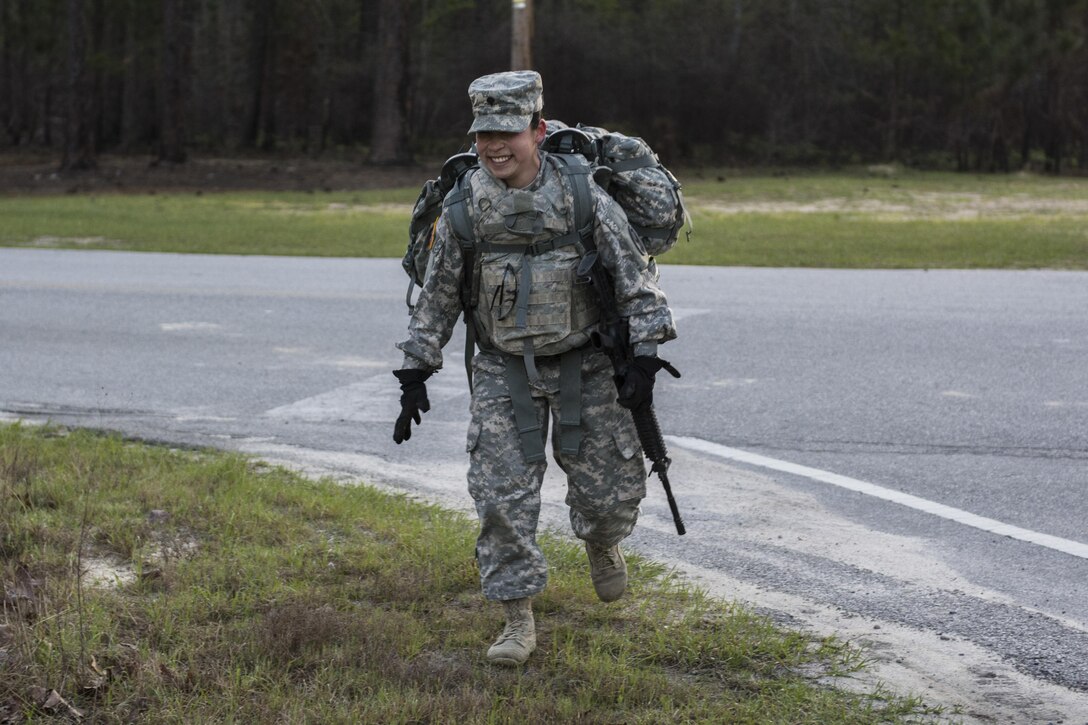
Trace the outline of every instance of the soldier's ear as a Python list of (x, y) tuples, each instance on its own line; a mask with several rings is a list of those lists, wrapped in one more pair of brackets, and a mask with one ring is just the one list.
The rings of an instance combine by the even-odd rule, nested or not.
[(537, 126), (535, 133), (535, 138), (537, 145), (541, 144), (545, 138), (547, 125), (545, 120), (541, 118)]

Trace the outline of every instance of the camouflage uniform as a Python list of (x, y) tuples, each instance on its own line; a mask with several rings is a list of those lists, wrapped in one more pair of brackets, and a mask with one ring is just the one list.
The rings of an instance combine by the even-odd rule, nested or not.
[[(481, 350), (473, 359), (471, 415), (466, 448), (470, 456), (468, 486), (481, 521), (477, 552), (484, 595), (492, 600), (509, 600), (538, 594), (546, 584), (548, 569), (535, 541), (545, 461), (528, 460), (515, 416), (509, 369), (511, 359), (522, 365), (520, 329), (509, 321), (516, 318), (517, 281), (527, 260), (521, 253), (505, 251), (502, 246), (548, 241), (574, 229), (572, 189), (560, 177), (558, 161), (541, 151), (538, 177), (526, 189), (511, 189), (481, 168), (470, 177), (473, 222), (477, 244), (481, 278), (475, 315)], [(617, 404), (610, 360), (587, 343), (598, 316), (590, 286), (571, 283), (580, 253), (573, 247), (562, 247), (533, 256), (533, 267), (551, 271), (534, 277), (523, 319), (528, 319), (537, 377), (530, 375), (529, 394), (542, 441), (551, 425), (554, 456), (567, 477), (571, 525), (577, 537), (606, 548), (615, 545), (632, 531), (645, 490), (645, 468), (630, 413)], [(649, 259), (618, 205), (600, 188), (592, 184), (593, 234), (601, 262), (612, 275), (619, 309), (628, 319), (636, 354), (653, 355), (657, 344), (676, 337), (671, 312), (649, 266)], [(396, 345), (405, 353), (403, 368), (436, 370), (442, 367), (442, 353), (461, 312), (461, 275), (474, 273), (464, 269), (464, 256), (444, 214), (438, 221), (426, 276), (410, 323), (408, 339)], [(582, 386), (571, 407), (580, 409), (575, 450), (564, 437), (572, 425), (563, 417), (563, 401), (571, 402), (571, 391), (562, 389), (562, 354), (574, 349)], [(502, 88), (484, 95), (503, 109)], [(548, 287), (558, 279), (560, 294)]]

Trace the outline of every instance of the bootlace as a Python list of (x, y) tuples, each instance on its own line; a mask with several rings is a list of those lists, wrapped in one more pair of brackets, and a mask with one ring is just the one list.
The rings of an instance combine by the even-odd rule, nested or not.
[(528, 636), (528, 622), (524, 621), (506, 623), (503, 631), (499, 637), (495, 644), (502, 644), (514, 639), (519, 639), (524, 636)]
[(593, 557), (596, 566), (594, 568), (604, 569), (618, 566), (619, 559), (618, 554), (618, 549), (614, 547), (607, 549), (599, 549), (591, 546), (589, 549)]

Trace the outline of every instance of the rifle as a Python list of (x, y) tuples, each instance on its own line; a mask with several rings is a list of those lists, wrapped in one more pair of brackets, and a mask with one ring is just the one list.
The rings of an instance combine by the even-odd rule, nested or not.
[[(606, 270), (598, 262), (597, 249), (589, 249), (579, 264), (577, 274), (579, 281), (590, 282), (599, 295), (601, 317), (598, 329), (591, 334), (591, 342), (595, 348), (606, 353), (612, 362), (617, 389), (621, 386), (634, 359), (633, 349), (630, 343), (629, 325), (627, 319), (620, 316), (614, 293), (612, 281)], [(651, 400), (630, 412), (645, 456), (653, 463), (649, 475), (656, 473), (663, 487), (678, 535), (684, 535), (686, 530), (672, 492), (667, 472), (671, 462)], [(680, 373), (670, 364), (661, 360), (662, 367), (675, 377), (680, 378)]]

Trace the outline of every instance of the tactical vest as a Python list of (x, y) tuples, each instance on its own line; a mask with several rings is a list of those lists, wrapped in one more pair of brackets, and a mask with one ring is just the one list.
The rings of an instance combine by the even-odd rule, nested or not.
[(529, 462), (545, 459), (529, 387), (539, 381), (536, 358), (560, 356), (561, 421), (560, 432), (562, 452), (575, 455), (580, 445), (581, 354), (600, 318), (596, 294), (586, 280), (579, 280), (576, 271), (585, 252), (593, 247), (593, 204), (590, 183), (591, 167), (582, 156), (543, 154), (542, 161), (558, 173), (546, 173), (542, 187), (533, 191), (499, 188), (491, 177), (474, 169), (461, 175), (442, 206), (453, 236), (461, 246), (465, 263), (461, 293), (467, 324), (466, 367), (475, 349), (503, 352), (523, 450)]
[[(479, 279), (474, 297), (474, 317), (481, 347), (528, 358), (557, 355), (585, 344), (599, 317), (598, 302), (588, 284), (577, 282), (576, 269), (586, 249), (566, 201), (569, 193), (563, 178), (571, 172), (573, 161), (546, 154), (542, 161), (559, 173), (546, 174), (542, 188), (533, 191), (497, 189), (495, 181), (485, 174), (472, 174), (465, 185), (465, 203), (473, 222), (475, 257), (471, 277)], [(584, 164), (572, 167), (576, 172), (588, 167)]]

